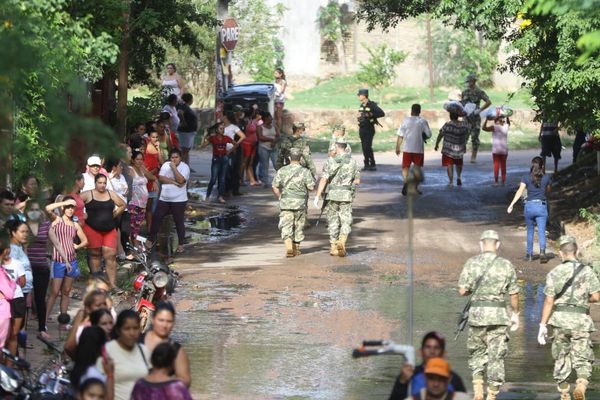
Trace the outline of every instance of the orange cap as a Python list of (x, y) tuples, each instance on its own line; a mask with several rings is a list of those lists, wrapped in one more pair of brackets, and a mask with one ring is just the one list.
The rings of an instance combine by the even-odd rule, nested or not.
[(425, 367), (425, 374), (432, 374), (448, 378), (450, 378), (451, 373), (450, 372), (450, 368), (449, 364), (445, 359), (441, 358), (431, 358), (427, 363)]

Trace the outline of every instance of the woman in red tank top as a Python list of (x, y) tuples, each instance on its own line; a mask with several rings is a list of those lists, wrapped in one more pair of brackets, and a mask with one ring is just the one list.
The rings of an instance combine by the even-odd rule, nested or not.
[(157, 179), (153, 182), (148, 182), (147, 186), (148, 192), (148, 199), (146, 207), (146, 225), (149, 232), (152, 220), (152, 213), (159, 191), (157, 186), (159, 170), (165, 160), (162, 152), (160, 148), (159, 132), (153, 131), (149, 135), (149, 141), (146, 147), (144, 158), (144, 163), (149, 172)]

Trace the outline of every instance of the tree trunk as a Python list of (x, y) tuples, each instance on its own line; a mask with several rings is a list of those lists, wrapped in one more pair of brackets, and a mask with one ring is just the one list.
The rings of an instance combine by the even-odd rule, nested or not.
[(117, 117), (117, 132), (120, 138), (125, 138), (127, 133), (127, 103), (128, 81), (128, 70), (129, 36), (130, 32), (129, 27), (130, 0), (124, 0), (126, 3), (126, 10), (123, 16), (123, 31), (120, 46), (118, 73), (118, 94)]
[(426, 23), (427, 45), (427, 58), (429, 78), (429, 95), (430, 101), (434, 101), (434, 83), (433, 60), (432, 38), (431, 25), (431, 15), (428, 13), (426, 16)]
[(12, 136), (14, 127), (13, 124), (13, 110), (12, 105), (13, 103), (9, 96), (2, 96), (2, 100), (3, 105), (0, 111), (0, 143), (4, 143), (0, 150), (0, 188), (10, 188), (11, 184), (12, 158), (12, 153), (11, 149), (13, 140)]

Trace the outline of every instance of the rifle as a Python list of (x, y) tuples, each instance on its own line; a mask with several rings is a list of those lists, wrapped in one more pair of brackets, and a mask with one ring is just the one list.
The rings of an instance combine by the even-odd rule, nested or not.
[(457, 324), (457, 327), (455, 331), (455, 335), (454, 340), (456, 340), (460, 334), (465, 328), (468, 321), (473, 297), (478, 289), (483, 280), (486, 275), (486, 273), (493, 264), (496, 259), (499, 256), (495, 256), (490, 263), (488, 267), (483, 271), (481, 276), (477, 280), (474, 288), (467, 302), (464, 307)]
[(323, 202), (319, 216), (315, 225), (316, 228), (318, 226), (323, 214), (325, 209), (328, 202), (328, 200), (324, 199), (323, 198)]

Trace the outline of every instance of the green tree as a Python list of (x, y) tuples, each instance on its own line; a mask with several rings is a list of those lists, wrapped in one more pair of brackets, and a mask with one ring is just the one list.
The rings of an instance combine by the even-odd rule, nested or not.
[(348, 69), (346, 58), (345, 41), (348, 34), (350, 21), (344, 18), (343, 12), (337, 0), (330, 0), (326, 6), (319, 9), (317, 22), (318, 22), (322, 39), (335, 44), (338, 56), (338, 60), (342, 62), (346, 73)]
[(7, 175), (17, 181), (20, 175), (34, 173), (52, 183), (72, 175), (76, 162), (67, 155), (69, 147), (80, 146), (89, 151), (107, 149), (113, 133), (97, 121), (85, 116), (89, 108), (89, 103), (86, 83), (99, 78), (105, 66), (116, 61), (117, 49), (109, 34), (94, 35), (90, 29), (89, 20), (72, 18), (66, 9), (66, 0), (33, 0), (26, 2), (15, 0), (5, 0), (0, 10), (0, 72), (0, 134), (3, 145), (0, 149), (2, 184)]
[(406, 56), (405, 52), (395, 50), (390, 48), (385, 43), (373, 48), (365, 45), (362, 46), (368, 51), (370, 57), (368, 63), (360, 63), (360, 68), (356, 78), (362, 83), (364, 83), (376, 89), (380, 89), (386, 85), (390, 85), (396, 76), (395, 67), (405, 60)]
[[(437, 21), (432, 21), (432, 33), (434, 81), (436, 85), (462, 86), (466, 75), (472, 72), (477, 73), (480, 85), (486, 87), (493, 86), (493, 76), (498, 64), (499, 41), (493, 40), (480, 39), (475, 31), (471, 30), (455, 29)], [(426, 49), (423, 49), (423, 60), (427, 56)]]
[(237, 21), (241, 29), (235, 52), (235, 62), (256, 81), (263, 82), (269, 82), (273, 80), (273, 72), (276, 67), (283, 66), (284, 48), (280, 37), (282, 28), (280, 22), (282, 20), (285, 9), (284, 5), (280, 3), (273, 7), (269, 6), (264, 0), (248, 0), (233, 3), (230, 9), (230, 13)]

